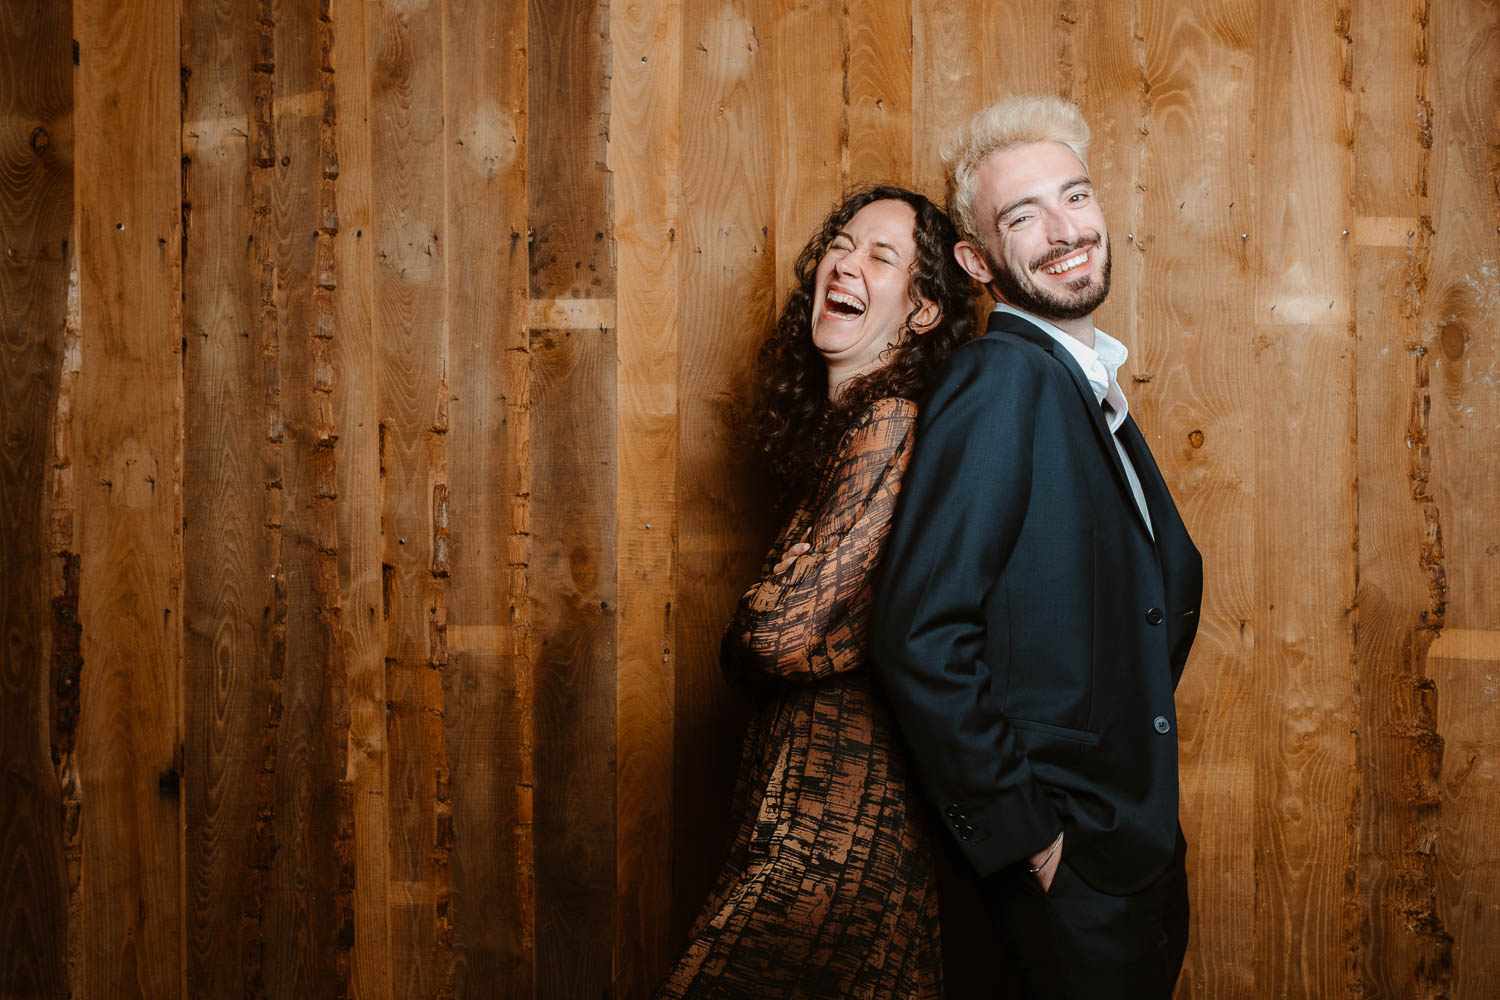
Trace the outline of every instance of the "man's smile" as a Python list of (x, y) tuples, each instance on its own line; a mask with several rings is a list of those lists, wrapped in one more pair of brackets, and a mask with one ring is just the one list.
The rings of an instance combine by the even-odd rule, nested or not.
[(1090, 254), (1085, 250), (1044, 268), (1045, 272), (1052, 275), (1058, 275), (1072, 270), (1086, 263)]

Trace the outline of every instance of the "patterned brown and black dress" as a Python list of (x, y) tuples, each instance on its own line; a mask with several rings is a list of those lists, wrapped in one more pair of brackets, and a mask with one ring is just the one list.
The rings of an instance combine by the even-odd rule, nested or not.
[[(745, 738), (734, 802), (735, 835), (728, 860), (691, 932), (689, 946), (656, 995), (662, 998), (933, 998), (941, 996), (938, 908), (928, 824), (909, 781), (910, 769), (883, 702), (872, 688), (867, 648), (872, 572), (878, 561), (909, 455), (917, 407), (905, 399), (883, 399), (871, 405), (845, 433), (813, 496), (798, 507), (766, 558), (759, 581), (743, 596), (725, 635), (722, 654), (725, 673), (755, 689), (761, 699)], [(800, 539), (813, 548), (778, 576), (771, 568)]]

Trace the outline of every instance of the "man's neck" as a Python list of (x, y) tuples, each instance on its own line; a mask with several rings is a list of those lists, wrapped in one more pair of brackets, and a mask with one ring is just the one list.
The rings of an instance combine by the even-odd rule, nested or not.
[(1095, 348), (1095, 328), (1091, 315), (1074, 320), (1048, 320), (1055, 326), (1077, 339), (1085, 346), (1091, 349)]
[(1077, 319), (1061, 320), (1036, 314), (1006, 302), (1002, 298), (996, 297), (996, 301), (1025, 315), (1034, 317), (1057, 328), (1077, 340), (1090, 349), (1095, 349), (1095, 327), (1092, 320), (1092, 314)]

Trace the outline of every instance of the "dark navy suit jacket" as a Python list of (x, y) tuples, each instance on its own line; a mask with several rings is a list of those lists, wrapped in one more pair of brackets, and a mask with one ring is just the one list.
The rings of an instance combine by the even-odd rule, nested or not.
[(1063, 830), (1066, 863), (1098, 890), (1126, 895), (1143, 888), (1169, 865), (1178, 835), (1178, 772), (1174, 691), (1196, 633), (1202, 586), (1201, 561), (1141, 433), (1128, 416), (1118, 433), (1142, 486), (1156, 537), (1141, 518), (1102, 412), (1078, 363), (1041, 329), (1014, 314), (996, 312), (986, 334), (955, 352), (921, 410), (915, 448), (879, 573), (872, 625), (872, 658), (928, 791), (974, 869), (984, 877), (1044, 849)]

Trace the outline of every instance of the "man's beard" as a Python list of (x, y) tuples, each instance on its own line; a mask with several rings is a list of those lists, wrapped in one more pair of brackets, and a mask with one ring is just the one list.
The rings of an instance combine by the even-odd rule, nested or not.
[[(993, 280), (1005, 302), (1020, 310), (1050, 321), (1067, 321), (1090, 316), (1105, 300), (1110, 289), (1111, 256), (1105, 247), (1101, 281), (1093, 288), (1088, 287), (1089, 277), (1082, 278), (1083, 286), (1065, 297), (1035, 285), (1023, 285), (1019, 278), (1000, 261), (989, 260)], [(1051, 264), (1087, 247), (1103, 247), (1102, 240), (1081, 241), (1062, 255), (1049, 254)]]

